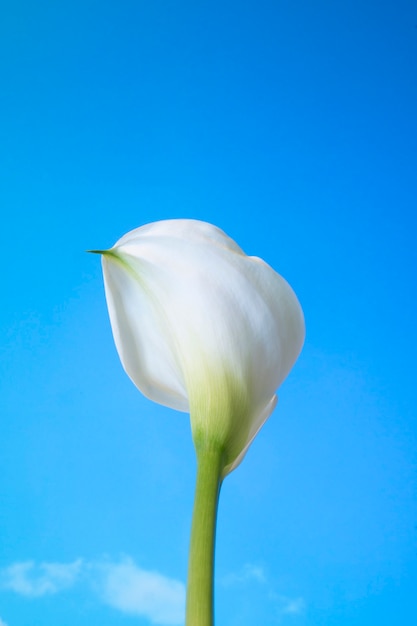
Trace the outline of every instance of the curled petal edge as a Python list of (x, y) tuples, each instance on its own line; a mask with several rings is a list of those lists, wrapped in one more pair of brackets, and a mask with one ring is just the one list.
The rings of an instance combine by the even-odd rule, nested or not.
[(246, 454), (252, 442), (260, 430), (272, 413), (277, 405), (278, 399), (277, 395), (274, 395), (267, 405), (261, 411), (252, 425), (246, 445), (234, 460), (234, 461), (225, 466), (222, 473), (222, 480), (235, 469), (239, 466)]

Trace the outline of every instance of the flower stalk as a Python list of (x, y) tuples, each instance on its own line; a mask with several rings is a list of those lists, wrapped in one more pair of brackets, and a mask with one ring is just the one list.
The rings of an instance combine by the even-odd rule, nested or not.
[(197, 461), (197, 473), (189, 555), (186, 609), (186, 626), (213, 626), (214, 620), (214, 558), (217, 509), (220, 490), (224, 456), (222, 448), (219, 444), (210, 444), (196, 445)]

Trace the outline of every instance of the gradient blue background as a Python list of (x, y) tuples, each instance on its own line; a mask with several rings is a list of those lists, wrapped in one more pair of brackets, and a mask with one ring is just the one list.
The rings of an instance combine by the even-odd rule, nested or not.
[(416, 386), (417, 6), (409, 0), (393, 2), (267, 1), (40, 1), (2, 0), (0, 23), (0, 183), (1, 227), (0, 620), (8, 626), (149, 625), (150, 619), (108, 606), (83, 579), (57, 593), (21, 593), (8, 587), (9, 566), (32, 560), (32, 592), (43, 563), (69, 564), (79, 558), (89, 565), (130, 557), (141, 568), (185, 583), (195, 464), (187, 416), (152, 404), (140, 395), (122, 371), (113, 343), (105, 303), (99, 258), (84, 253), (85, 249), (110, 247), (124, 232), (148, 222), (173, 217), (200, 218), (222, 227), (247, 253), (261, 256), (288, 279), (299, 297), (306, 316), (307, 336), (304, 351), (280, 392), (279, 405), (239, 468), (224, 483), (220, 502), (216, 564), (216, 617), (218, 626), (370, 626), (414, 626), (417, 622), (417, 452)]

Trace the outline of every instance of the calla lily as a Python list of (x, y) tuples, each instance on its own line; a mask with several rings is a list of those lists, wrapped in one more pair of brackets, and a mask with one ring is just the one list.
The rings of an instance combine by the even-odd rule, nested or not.
[(286, 281), (261, 259), (247, 256), (221, 229), (201, 221), (180, 219), (156, 222), (129, 232), (109, 250), (101, 251), (106, 296), (114, 339), (124, 369), (139, 389), (152, 400), (177, 410), (189, 412), (197, 459), (197, 476), (190, 548), (187, 590), (186, 626), (213, 626), (213, 581), (216, 514), (220, 487), (223, 478), (239, 464), (255, 436), (275, 407), (277, 389), (289, 372), (300, 352), (305, 334), (302, 310), (293, 291)]
[(178, 219), (157, 222), (140, 227), (124, 235), (110, 250), (101, 253), (106, 296), (114, 340), (124, 369), (141, 392), (153, 401), (190, 414), (193, 437), (196, 446), (214, 443), (223, 449), (221, 474), (222, 478), (239, 464), (253, 439), (276, 405), (276, 390), (288, 374), (299, 354), (304, 340), (304, 321), (300, 304), (288, 283), (261, 259), (248, 256), (222, 231), (213, 225), (195, 220)]

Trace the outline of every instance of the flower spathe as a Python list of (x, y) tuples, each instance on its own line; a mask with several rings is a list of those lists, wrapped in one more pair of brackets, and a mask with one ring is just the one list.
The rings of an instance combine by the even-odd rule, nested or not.
[(196, 446), (220, 446), (223, 451), (223, 477), (239, 464), (254, 437), (275, 407), (277, 389), (289, 372), (301, 350), (305, 333), (303, 313), (296, 296), (286, 281), (261, 259), (248, 256), (222, 231), (213, 225), (196, 220), (174, 219), (147, 224), (126, 234), (109, 250), (101, 252), (106, 296), (114, 340), (124, 369), (141, 392), (153, 401), (190, 414), (193, 437)]

